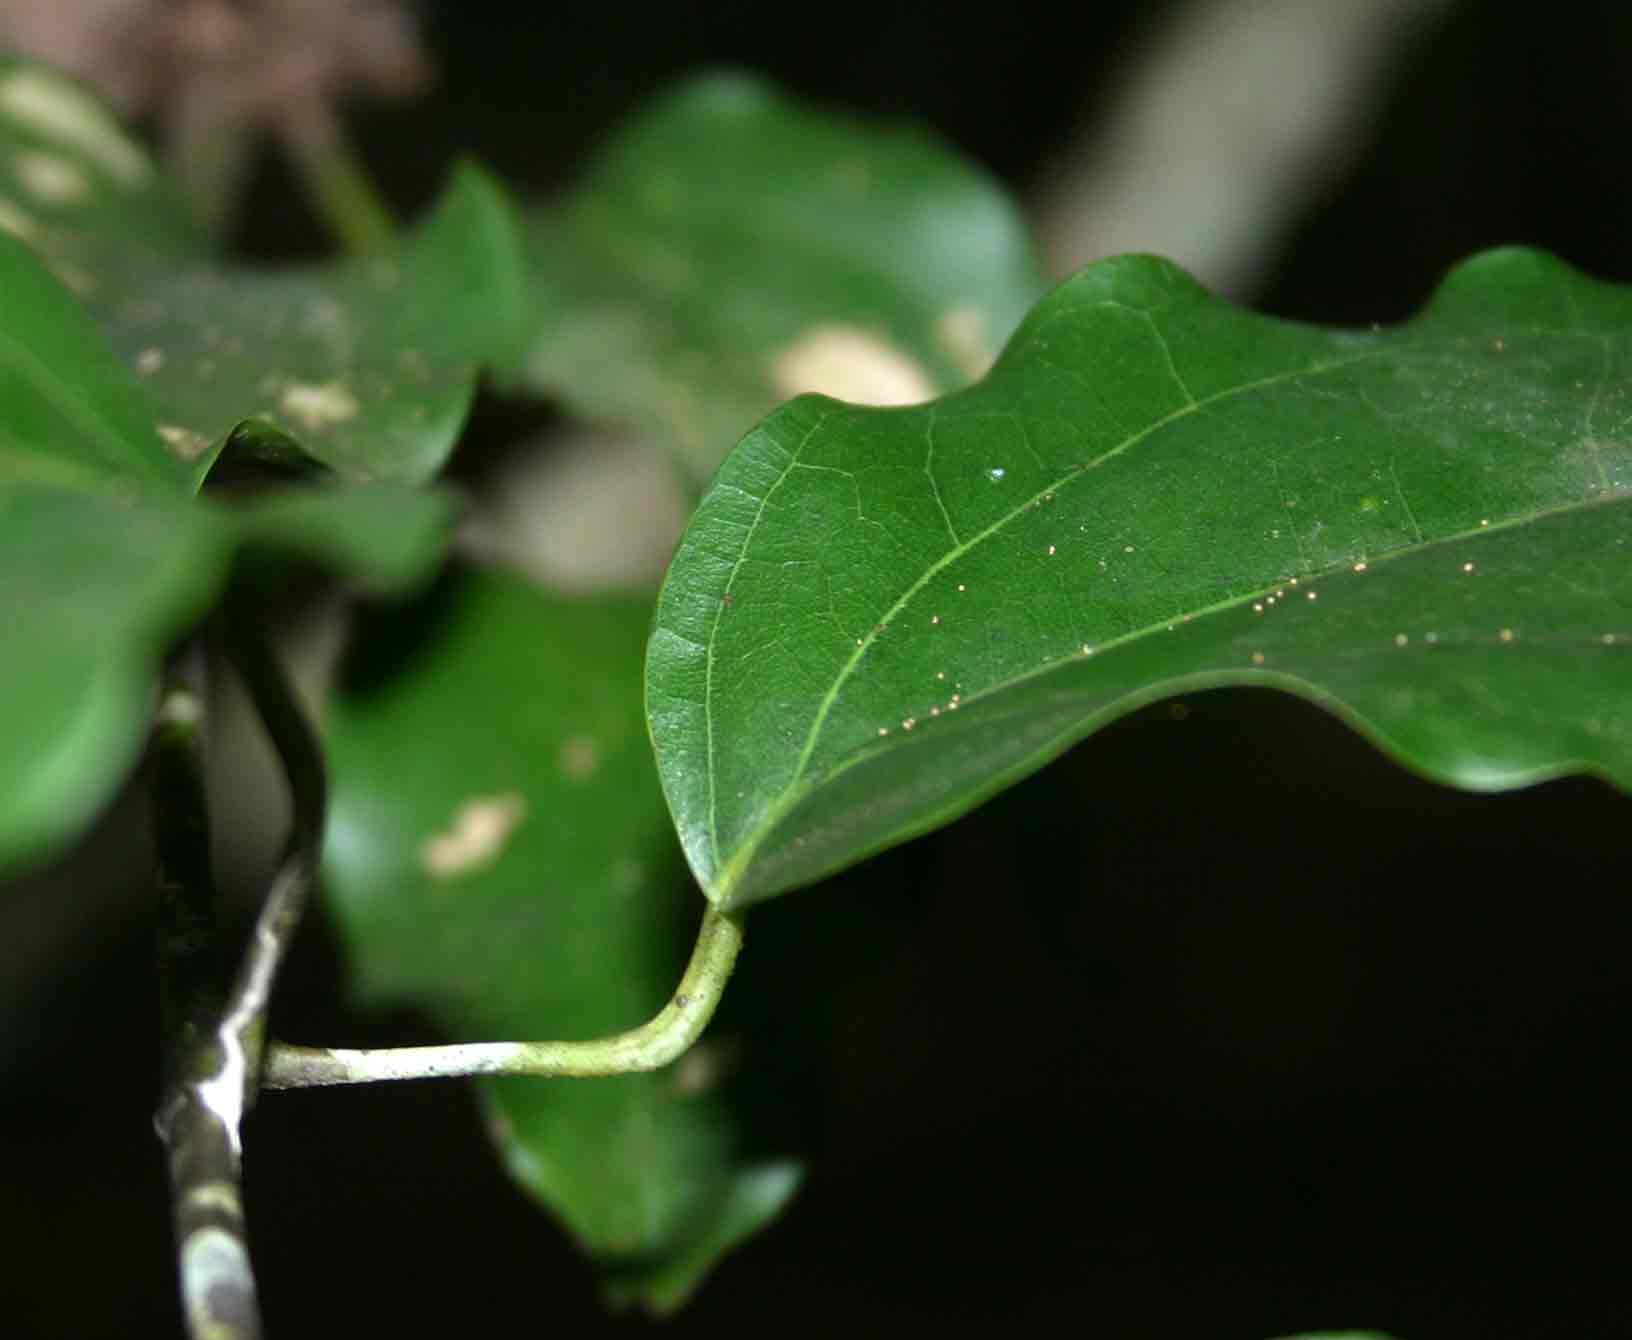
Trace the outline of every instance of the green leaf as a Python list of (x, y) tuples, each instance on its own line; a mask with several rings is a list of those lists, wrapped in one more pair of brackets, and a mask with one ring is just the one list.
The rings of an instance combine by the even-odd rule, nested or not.
[(926, 399), (978, 376), (1043, 287), (1040, 269), (1018, 214), (988, 179), (925, 132), (874, 127), (799, 105), (749, 77), (713, 76), (688, 83), (640, 113), (602, 152), (564, 208), (537, 210), (528, 231), (539, 325), (517, 377), (525, 386), (558, 396), (580, 414), (630, 424), (669, 444), (697, 479), (706, 479), (741, 433), (779, 402), (802, 390), (847, 388), (848, 398), (876, 403)]
[[(335, 780), (323, 880), (350, 956), (357, 999), (368, 1004), (415, 1002), (459, 1040), (593, 1038), (643, 1023), (664, 1003), (681, 973), (699, 908), (664, 809), (640, 715), (640, 658), (651, 609), (642, 599), (572, 602), (545, 596), (513, 576), (471, 573), (445, 583), (427, 607), (365, 626), (346, 684), (329, 711), (326, 737)], [(663, 1310), (679, 1305), (723, 1252), (774, 1216), (798, 1181), (793, 1164), (752, 1154), (737, 1106), (737, 1082), (720, 1082), (738, 1060), (716, 1031), (665, 1071), (591, 1081), (512, 1079), (480, 1082), (494, 1137), (514, 1177), (563, 1221), (601, 1269), (610, 1295)]]
[(712, 900), (729, 908), (782, 892), (956, 817), (1109, 721), (1155, 698), (1217, 685), (1270, 684), (1329, 708), (1409, 767), (1456, 786), (1496, 790), (1581, 771), (1632, 787), (1632, 290), (1591, 281), (1544, 254), (1505, 249), (1465, 263), (1418, 318), (1398, 329), (1354, 333), (1291, 325), (1232, 309), (1163, 261), (1131, 256), (1089, 267), (1041, 303), (982, 384), (923, 408), (867, 411), (811, 397), (790, 404), (747, 437), (722, 468), (691, 524), (663, 588), (648, 657), (647, 703), (663, 784), (689, 859)]
[(100, 490), (130, 490), (143, 486), (178, 498), (191, 492), (190, 470), (170, 449), (157, 429), (154, 406), (110, 353), (93, 322), (27, 247), (0, 233), (0, 488), (24, 482)]
[(283, 462), (315, 462), (352, 481), (424, 481), (444, 464), (464, 421), (482, 365), (513, 354), (528, 325), (525, 265), (511, 210), (498, 186), (476, 168), (463, 166), (431, 215), (394, 247), (373, 258), (272, 271), (223, 264), (185, 213), (177, 194), (102, 106), (73, 83), (38, 66), (0, 62), (0, 228), (32, 245), (85, 304), (119, 357), (147, 383), (161, 430), (199, 483), (234, 429), (251, 419), (254, 429), (238, 436), (239, 449)]
[(465, 169), (433, 216), (384, 259), (268, 274), (220, 266), (161, 175), (100, 103), (56, 73), (0, 59), (0, 607), (19, 635), (0, 668), (0, 871), (43, 859), (76, 834), (111, 793), (142, 747), (157, 664), (167, 646), (207, 614), (237, 560), (318, 562), (382, 590), (418, 582), (443, 546), (450, 519), (449, 500), (382, 486), (293, 493), (238, 510), (188, 502), (229, 437), (238, 453), (325, 463), (342, 481), (421, 481), (442, 463), (464, 419), (479, 364), (510, 348), (522, 326), (522, 265), (507, 206), (486, 178)]
[(419, 580), (441, 549), (451, 519), (448, 500), (388, 487), (290, 493), (244, 509), (191, 501), (193, 472), (156, 430), (151, 399), (106, 347), (90, 318), (28, 249), (7, 236), (0, 239), (0, 615), (12, 635), (0, 671), (0, 871), (42, 860), (84, 828), (135, 760), (146, 736), (154, 674), (165, 647), (207, 613), (240, 553), (318, 561), (391, 590)]
[(143, 748), (151, 718), (155, 673), (167, 645), (204, 617), (223, 589), (236, 556), (252, 553), (321, 562), (381, 589), (398, 589), (422, 578), (444, 543), (452, 512), (446, 497), (384, 486), (285, 495), (251, 507), (232, 508), (149, 493), (130, 496), (0, 481), (0, 618), (14, 637), (0, 663), (0, 870), (9, 873), (44, 859), (77, 835), (108, 800)]

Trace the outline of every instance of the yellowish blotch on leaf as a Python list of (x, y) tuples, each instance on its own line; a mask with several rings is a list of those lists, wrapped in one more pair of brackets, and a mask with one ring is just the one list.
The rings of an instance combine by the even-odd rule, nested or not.
[(432, 878), (447, 879), (490, 867), (499, 857), (509, 837), (525, 816), (526, 800), (520, 793), (510, 792), (496, 795), (472, 797), (458, 808), (448, 830), (425, 839), (420, 848), (421, 866)]
[(813, 391), (855, 404), (877, 406), (901, 406), (921, 403), (935, 397), (937, 389), (922, 366), (914, 359), (868, 331), (844, 325), (824, 325), (811, 330), (774, 358), (771, 373), (777, 392), (786, 398)]
[(360, 409), (359, 402), (344, 384), (336, 381), (322, 384), (290, 383), (284, 390), (279, 402), (279, 409), (309, 431), (316, 431), (353, 419)]
[(203, 434), (178, 425), (159, 424), (156, 431), (171, 451), (183, 460), (192, 461), (202, 455), (211, 446), (211, 439)]

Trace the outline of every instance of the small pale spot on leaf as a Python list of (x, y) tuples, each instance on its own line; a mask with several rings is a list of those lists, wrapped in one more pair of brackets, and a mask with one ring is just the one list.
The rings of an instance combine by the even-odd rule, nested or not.
[(142, 152), (122, 131), (110, 113), (66, 79), (40, 70), (22, 69), (0, 80), (0, 114), (82, 152), (124, 185), (139, 185), (151, 175), (151, 167)]
[(186, 461), (195, 460), (205, 452), (211, 444), (211, 439), (204, 435), (195, 431), (178, 425), (159, 424), (156, 431), (169, 449), (177, 456)]
[(564, 741), (558, 752), (557, 761), (559, 769), (568, 780), (579, 781), (587, 779), (597, 770), (600, 760), (599, 748), (595, 739), (585, 735), (575, 735)]
[(947, 310), (935, 324), (935, 338), (949, 358), (969, 380), (974, 381), (985, 375), (995, 361), (995, 353), (985, 335), (985, 314), (975, 306), (960, 306)]
[(337, 381), (321, 384), (291, 383), (285, 388), (279, 400), (279, 408), (309, 431), (317, 431), (353, 419), (360, 409), (358, 401), (343, 383)]
[(434, 878), (451, 878), (489, 867), (498, 859), (508, 838), (525, 815), (526, 801), (520, 793), (511, 792), (496, 795), (473, 797), (458, 808), (447, 831), (427, 838), (420, 848), (421, 865)]
[(809, 331), (775, 358), (770, 371), (778, 394), (788, 397), (815, 391), (850, 403), (877, 406), (900, 406), (920, 403), (933, 398), (937, 389), (917, 361), (864, 329), (841, 325), (825, 325)]
[(25, 191), (36, 200), (49, 205), (61, 206), (81, 203), (91, 195), (91, 184), (84, 172), (72, 163), (56, 155), (34, 152), (26, 152), (17, 154), (13, 165), (19, 182)]
[(139, 352), (134, 361), (135, 371), (144, 376), (150, 376), (162, 369), (165, 359), (163, 351), (156, 347), (149, 347)]

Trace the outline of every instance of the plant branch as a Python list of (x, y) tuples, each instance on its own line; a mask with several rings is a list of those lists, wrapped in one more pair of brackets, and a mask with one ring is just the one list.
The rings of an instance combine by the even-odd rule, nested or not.
[(207, 693), (203, 650), (196, 643), (185, 650), (168, 670), (156, 721), (154, 741), (154, 829), (158, 864), (160, 985), (168, 1074), (156, 1126), (168, 1152), (183, 1304), (190, 1334), (248, 1340), (261, 1335), (255, 1285), (244, 1238), (236, 1125), (229, 1126), (202, 1098), (217, 1064), (213, 1035), (225, 998), (223, 962), (218, 939), (203, 761)]
[(303, 1048), (274, 1042), (268, 1048), (262, 1084), (275, 1089), (413, 1079), (477, 1076), (598, 1077), (658, 1069), (683, 1054), (701, 1035), (719, 1003), (742, 943), (741, 918), (710, 907), (704, 916), (693, 953), (677, 990), (659, 1013), (643, 1025), (609, 1037), (589, 1041), (476, 1043), (363, 1050)]
[(198, 1340), (257, 1340), (262, 1330), (245, 1234), (241, 1189), (241, 1120), (256, 1096), (268, 1000), (275, 975), (299, 921), (320, 848), (325, 788), (319, 749), (270, 654), (246, 627), (231, 624), (227, 629), (231, 653), (289, 777), (294, 814), (292, 832), (234, 982), (224, 992), (208, 846), (207, 810), (202, 763), (204, 704), (200, 651), (191, 648), (168, 678), (159, 714), (156, 738), (156, 828), (162, 901), (161, 975), (166, 984), (166, 1027), (171, 1046), (170, 1074), (155, 1124), (169, 1156), (182, 1294), (190, 1333)]
[(386, 246), (396, 234), (392, 216), (371, 183), (330, 103), (316, 99), (292, 106), (274, 125), (281, 141), (302, 178), (312, 202), (341, 244), (354, 254), (366, 254)]

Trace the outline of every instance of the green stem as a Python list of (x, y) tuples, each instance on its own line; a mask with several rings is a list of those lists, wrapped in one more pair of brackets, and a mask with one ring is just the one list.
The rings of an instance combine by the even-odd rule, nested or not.
[(377, 193), (347, 137), (340, 121), (329, 104), (316, 101), (293, 109), (276, 124), (281, 140), (302, 178), (313, 204), (343, 247), (354, 254), (368, 254), (390, 243), (396, 231), (391, 213)]
[(268, 1048), (262, 1082), (264, 1088), (290, 1088), (413, 1079), (490, 1075), (552, 1077), (601, 1077), (657, 1069), (680, 1056), (700, 1036), (717, 1007), (736, 960), (743, 934), (740, 918), (709, 908), (704, 916), (692, 956), (676, 992), (657, 1015), (635, 1029), (592, 1041), (478, 1043), (364, 1050), (304, 1048), (274, 1042)]

